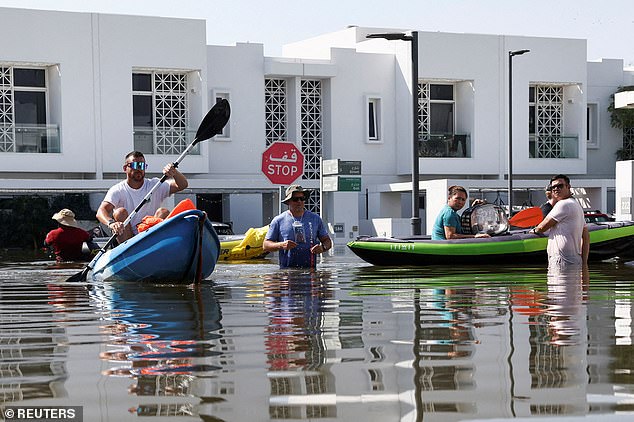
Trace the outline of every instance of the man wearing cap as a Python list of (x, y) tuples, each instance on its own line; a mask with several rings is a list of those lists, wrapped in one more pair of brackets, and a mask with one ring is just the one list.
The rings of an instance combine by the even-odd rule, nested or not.
[(56, 256), (58, 262), (66, 261), (81, 260), (88, 258), (82, 251), (83, 243), (90, 241), (90, 236), (88, 232), (80, 228), (75, 218), (75, 214), (70, 209), (63, 209), (53, 215), (52, 219), (58, 222), (58, 228), (51, 231), (47, 234), (44, 244), (48, 247), (52, 247)]
[(147, 166), (143, 153), (139, 151), (132, 151), (125, 156), (123, 170), (126, 175), (126, 180), (120, 182), (109, 189), (96, 214), (98, 220), (109, 227), (117, 237), (117, 241), (120, 243), (130, 238), (138, 233), (137, 226), (145, 216), (154, 215), (161, 211), (160, 206), (163, 200), (175, 193), (187, 188), (188, 184), (186, 177), (176, 169), (171, 162), (163, 168), (163, 173), (171, 178), (167, 183), (161, 184), (152, 195), (148, 203), (143, 206), (127, 226), (123, 227), (123, 223), (127, 218), (129, 213), (133, 211), (159, 180), (159, 178), (145, 179), (145, 173)]
[(323, 253), (332, 247), (332, 241), (320, 216), (305, 209), (305, 204), (310, 192), (297, 185), (291, 185), (286, 190), (286, 194), (282, 202), (288, 206), (288, 210), (275, 217), (271, 223), (263, 244), (264, 251), (270, 252), (279, 251), (279, 260), (280, 268), (315, 268), (315, 262), (314, 255)]

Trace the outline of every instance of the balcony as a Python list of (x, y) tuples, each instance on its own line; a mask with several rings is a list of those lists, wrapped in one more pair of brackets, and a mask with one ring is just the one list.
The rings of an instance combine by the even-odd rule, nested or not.
[(419, 157), (430, 158), (470, 158), (471, 154), (470, 135), (466, 134), (420, 134), (418, 149)]
[[(135, 128), (133, 133), (134, 141), (134, 149), (145, 154), (176, 155), (180, 154), (194, 141), (196, 132), (195, 130), (175, 130), (153, 129), (147, 129)], [(200, 155), (199, 143), (189, 153), (193, 155)]]
[(0, 125), (0, 152), (11, 153), (60, 153), (60, 144), (59, 127), (56, 125)]
[(529, 137), (529, 158), (555, 158), (559, 159), (572, 158), (579, 158), (579, 141), (577, 135), (535, 135), (531, 134)]

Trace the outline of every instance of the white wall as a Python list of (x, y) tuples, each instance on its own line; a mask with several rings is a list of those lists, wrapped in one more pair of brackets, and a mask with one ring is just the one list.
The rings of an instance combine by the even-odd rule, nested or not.
[(610, 114), (607, 109), (611, 101), (611, 97), (619, 87), (627, 84), (623, 67), (623, 60), (605, 59), (600, 61), (588, 63), (588, 89), (587, 102), (596, 104), (598, 111), (599, 119), (597, 131), (598, 137), (598, 148), (588, 147), (588, 173), (596, 177), (604, 177), (613, 178), (615, 174), (615, 166), (604, 163), (616, 160), (615, 152), (622, 147), (622, 130), (611, 127), (610, 120)]

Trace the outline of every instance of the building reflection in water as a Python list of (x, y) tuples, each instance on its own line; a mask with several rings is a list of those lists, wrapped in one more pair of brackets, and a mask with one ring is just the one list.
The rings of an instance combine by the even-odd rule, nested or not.
[(9, 280), (3, 280), (0, 284), (0, 308), (11, 312), (0, 311), (0, 402), (7, 404), (14, 402), (41, 399), (62, 399), (68, 396), (64, 384), (68, 377), (66, 364), (69, 350), (69, 342), (65, 325), (72, 316), (74, 307), (84, 306), (89, 299), (85, 287), (39, 283), (24, 284), (20, 281), (14, 283)]
[[(130, 408), (130, 412), (142, 416), (161, 416), (166, 417), (189, 416), (201, 416), (202, 408), (187, 397), (200, 397), (206, 404), (224, 402), (223, 398), (219, 395), (221, 386), (212, 380), (221, 369), (220, 360), (222, 339), (221, 330), (221, 312), (212, 287), (208, 285), (186, 286), (167, 286), (163, 288), (131, 283), (116, 283), (102, 285), (94, 292), (108, 309), (107, 323), (101, 329), (110, 336), (110, 340), (106, 350), (99, 355), (102, 360), (115, 364), (104, 375), (130, 377), (134, 382), (128, 389), (129, 394), (146, 398), (143, 403)], [(154, 403), (147, 403), (147, 397), (170, 397), (174, 400), (158, 400)]]
[(439, 417), (443, 420), (456, 420), (468, 417), (505, 417), (586, 414), (588, 410), (585, 388), (588, 384), (586, 351), (587, 347), (586, 308), (587, 279), (580, 273), (549, 275), (545, 290), (523, 286), (519, 288), (499, 287), (416, 290), (415, 301), (414, 378), (417, 420)]

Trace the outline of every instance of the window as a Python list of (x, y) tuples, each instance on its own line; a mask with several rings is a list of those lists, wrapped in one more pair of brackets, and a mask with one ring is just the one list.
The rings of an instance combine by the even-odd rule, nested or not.
[(563, 86), (550, 85), (529, 86), (529, 153), (531, 158), (569, 158), (577, 155), (575, 145), (576, 140), (563, 136), (563, 101), (564, 95)]
[(55, 125), (48, 125), (47, 92), (47, 74), (45, 68), (25, 68), (0, 65), (0, 152), (37, 153), (60, 153), (59, 132)]
[(587, 117), (586, 138), (587, 148), (598, 148), (599, 146), (598, 110), (598, 104), (594, 103), (587, 103)]
[(300, 100), (301, 106), (300, 113), (301, 127), (300, 131), (301, 139), (301, 150), (304, 155), (304, 169), (303, 178), (310, 180), (319, 180), (320, 174), (320, 159), (322, 155), (322, 84), (320, 80), (300, 80)]
[[(211, 105), (212, 106), (216, 104), (222, 100), (225, 99), (230, 102), (230, 93), (226, 91), (215, 91), (211, 97), (213, 102)], [(225, 126), (220, 134), (216, 135), (213, 139), (217, 141), (230, 141), (230, 120)]]
[(445, 84), (434, 84), (424, 83), (419, 85), (419, 130), (423, 138), (433, 135), (453, 135), (454, 131), (454, 86)]
[(287, 122), (286, 81), (282, 79), (265, 79), (265, 111), (266, 131), (265, 135), (266, 141), (266, 147), (272, 143), (278, 141), (287, 141)]
[(467, 150), (468, 136), (463, 134), (459, 136), (455, 134), (455, 88), (453, 84), (418, 83), (418, 126), (420, 143), (419, 148), (419, 154), (423, 157), (467, 157), (469, 154)]
[[(146, 154), (166, 154), (177, 155), (183, 152), (192, 139), (195, 131), (188, 131), (187, 82), (187, 77), (186, 73), (166, 72), (150, 72), (138, 72), (132, 74), (134, 142), (134, 148)], [(200, 153), (198, 149), (193, 149), (192, 154)]]
[(366, 97), (367, 109), (367, 134), (366, 136), (367, 142), (382, 142), (381, 129), (381, 99), (377, 97)]

